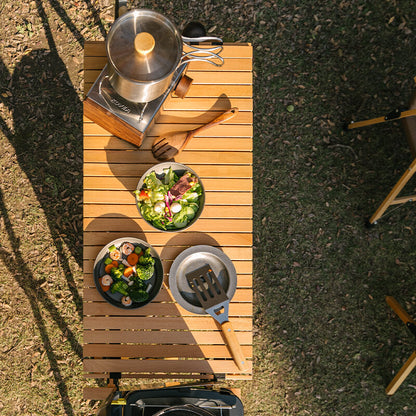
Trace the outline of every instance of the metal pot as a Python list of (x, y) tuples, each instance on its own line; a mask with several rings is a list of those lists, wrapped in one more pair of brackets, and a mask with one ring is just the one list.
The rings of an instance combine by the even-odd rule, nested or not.
[(115, 21), (107, 37), (106, 45), (109, 67), (109, 80), (112, 86), (119, 95), (132, 102), (144, 103), (152, 101), (163, 94), (169, 87), (176, 69), (180, 66), (196, 60), (208, 62), (217, 66), (222, 66), (223, 60), (218, 54), (222, 49), (221, 45), (211, 48), (200, 48), (193, 45), (189, 45), (194, 51), (183, 54), (183, 42), (195, 42), (212, 41), (222, 43), (221, 39), (215, 37), (189, 38), (182, 37), (175, 25), (163, 15), (147, 9), (134, 9), (125, 13)]

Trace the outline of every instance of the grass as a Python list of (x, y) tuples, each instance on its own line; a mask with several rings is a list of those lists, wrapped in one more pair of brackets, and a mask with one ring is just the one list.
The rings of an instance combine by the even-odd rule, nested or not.
[[(386, 396), (383, 389), (415, 348), (411, 334), (386, 305), (384, 295), (393, 295), (411, 314), (416, 315), (415, 278), (415, 208), (410, 204), (395, 211), (370, 230), (363, 225), (408, 165), (411, 158), (398, 122), (347, 132), (341, 128), (346, 121), (379, 116), (407, 103), (413, 86), (415, 31), (412, 2), (328, 1), (324, 3), (246, 0), (240, 2), (220, 1), (140, 2), (144, 6), (161, 11), (181, 27), (191, 20), (197, 20), (227, 41), (252, 42), (254, 53), (254, 173), (255, 373), (252, 383), (240, 383), (247, 415), (310, 415), (319, 416), (414, 415), (416, 410), (416, 373), (411, 374), (393, 397)], [(82, 46), (85, 39), (101, 39), (112, 19), (109, 1), (60, 2), (38, 0), (21, 6), (8, 2), (1, 2), (0, 125), (2, 129), (0, 163), (0, 378), (0, 414), (5, 415), (92, 415), (97, 404), (82, 402), (81, 334), (82, 226), (82, 129)]]

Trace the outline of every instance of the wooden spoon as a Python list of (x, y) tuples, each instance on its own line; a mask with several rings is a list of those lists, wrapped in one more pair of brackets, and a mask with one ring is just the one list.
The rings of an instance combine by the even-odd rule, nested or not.
[(190, 131), (170, 132), (155, 139), (152, 146), (152, 152), (155, 158), (161, 161), (165, 161), (171, 159), (182, 151), (193, 137), (197, 134), (209, 128), (231, 119), (238, 114), (238, 107), (233, 107), (210, 122), (202, 126)]

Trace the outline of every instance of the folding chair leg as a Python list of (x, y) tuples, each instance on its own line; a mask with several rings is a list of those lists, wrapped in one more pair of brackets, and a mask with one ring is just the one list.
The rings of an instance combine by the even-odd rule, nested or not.
[(402, 321), (404, 323), (407, 325), (409, 322), (415, 324), (415, 322), (412, 318), (402, 307), (393, 296), (386, 296), (386, 299), (385, 297), (387, 303), (396, 314)]
[(416, 172), (416, 159), (415, 159), (393, 188), (388, 195), (369, 220), (369, 224), (375, 224), (379, 218), (381, 218), (384, 213), (390, 205), (394, 204), (407, 202), (412, 200), (412, 197), (409, 197), (402, 200), (396, 200), (399, 194), (407, 183)]
[[(352, 121), (344, 125), (344, 130), (350, 130), (396, 120), (405, 119), (403, 123), (411, 150), (414, 157), (416, 156), (416, 135), (409, 133), (415, 131), (416, 101), (416, 93), (414, 93), (409, 105), (409, 109), (398, 108), (383, 116), (366, 120), (357, 121), (357, 122)], [(380, 219), (388, 207), (393, 204), (402, 204), (416, 199), (416, 195), (413, 196), (397, 198), (400, 192), (415, 172), (416, 168), (416, 159), (397, 183), (367, 223), (367, 225), (373, 225)], [(414, 78), (416, 84), (416, 75)]]
[[(386, 394), (392, 395), (396, 392), (399, 387), (410, 373), (416, 366), (416, 352), (415, 350), (389, 384), (386, 389)], [(401, 306), (393, 297), (387, 295), (386, 301), (392, 309), (398, 316), (407, 326), (411, 325), (415, 325), (416, 323), (412, 318)]]
[(353, 121), (346, 125), (346, 130), (350, 130), (354, 129), (373, 125), (383, 123), (390, 121), (397, 120), (416, 115), (416, 109), (411, 109), (403, 111), (397, 109), (383, 116), (371, 119), (360, 121), (355, 122)]
[(391, 395), (393, 395), (402, 383), (410, 373), (416, 366), (416, 351), (412, 353), (412, 354), (392, 380), (389, 384), (386, 389), (386, 394)]

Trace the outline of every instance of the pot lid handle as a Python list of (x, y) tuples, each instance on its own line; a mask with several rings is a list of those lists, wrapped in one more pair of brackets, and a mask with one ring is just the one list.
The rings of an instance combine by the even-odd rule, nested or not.
[(146, 55), (153, 51), (153, 50), (155, 46), (155, 40), (153, 36), (149, 33), (147, 32), (140, 32), (135, 36), (134, 43), (134, 47), (137, 53), (141, 55)]

